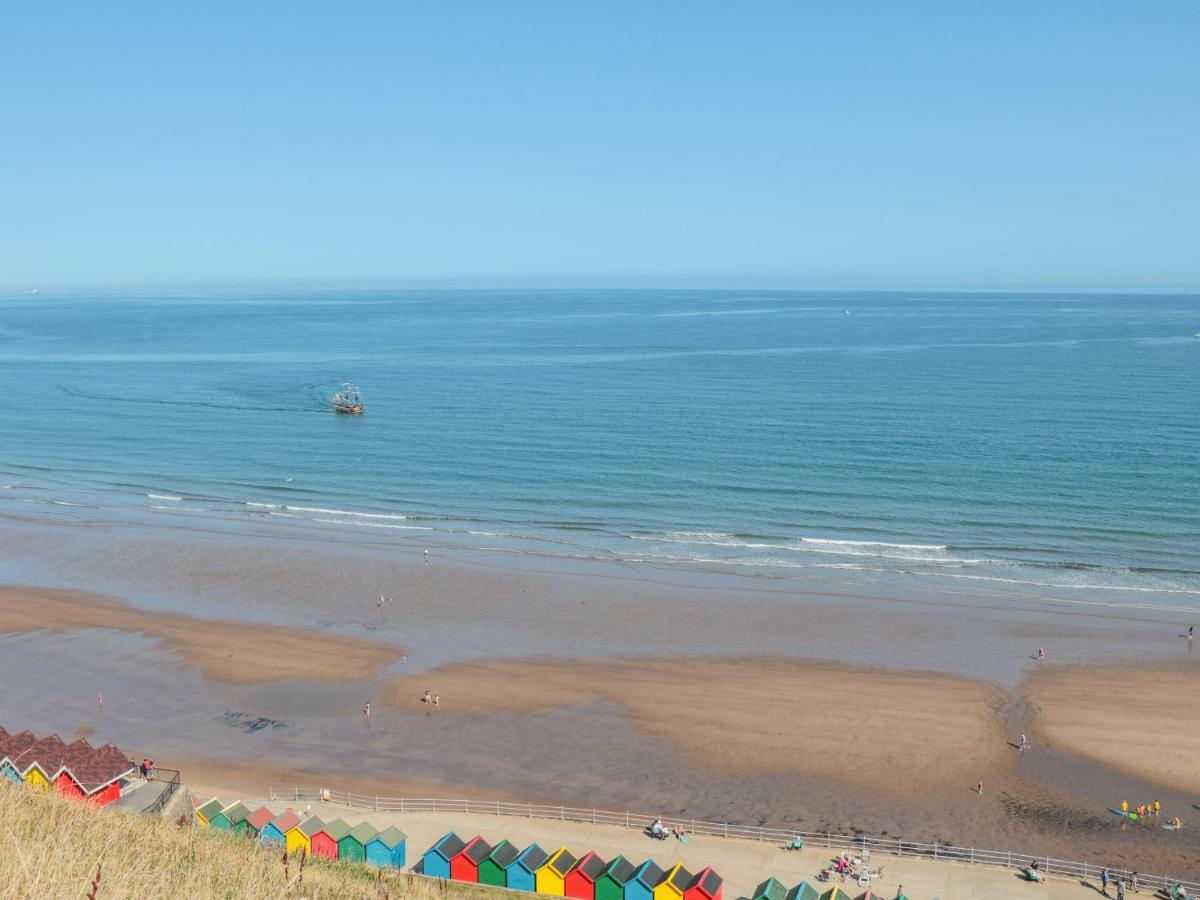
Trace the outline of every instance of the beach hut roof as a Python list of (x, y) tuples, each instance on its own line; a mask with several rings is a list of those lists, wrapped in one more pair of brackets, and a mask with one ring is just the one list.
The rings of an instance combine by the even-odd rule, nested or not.
[(618, 884), (622, 886), (632, 878), (636, 870), (634, 866), (623, 856), (618, 856), (610, 861), (601, 874), (605, 877), (609, 877)]
[(480, 836), (476, 835), (466, 846), (461, 853), (477, 865), (487, 858), (491, 853), (492, 849), (491, 845)]
[(378, 840), (389, 849), (393, 849), (406, 841), (406, 834), (394, 825), (372, 837), (371, 841)]
[(800, 883), (788, 892), (786, 900), (819, 900), (820, 892), (806, 881)]
[(519, 854), (517, 862), (530, 871), (535, 871), (545, 864), (548, 858), (546, 851), (534, 842)]
[(681, 864), (676, 863), (671, 869), (667, 877), (667, 881), (681, 893), (686, 890), (693, 880), (693, 874)]
[(379, 832), (374, 826), (367, 822), (363, 822), (351, 829), (349, 835), (356, 841), (364, 846), (374, 838)]
[(292, 809), (288, 809), (285, 813), (271, 820), (269, 824), (282, 833), (286, 833), (299, 824), (301, 820), (299, 816)]
[(246, 822), (256, 830), (260, 830), (272, 821), (276, 816), (269, 808), (262, 806), (246, 817)]
[(775, 877), (770, 877), (758, 885), (753, 895), (753, 900), (785, 900), (788, 895), (787, 889)]
[(222, 813), (230, 823), (235, 825), (246, 820), (250, 813), (250, 809), (241, 801), (236, 801), (221, 811)]
[(588, 853), (573, 867), (572, 872), (579, 872), (590, 882), (595, 882), (599, 877), (606, 867), (605, 861), (593, 851)]
[(216, 798), (213, 798), (196, 807), (196, 812), (201, 815), (204, 819), (208, 820), (221, 811), (225, 805), (222, 801)]
[(821, 900), (850, 900), (849, 895), (841, 888), (836, 885), (821, 895)]
[(319, 817), (311, 816), (295, 827), (304, 835), (309, 838), (325, 829), (325, 823)]
[(662, 881), (664, 874), (663, 870), (652, 860), (646, 860), (637, 870), (634, 877), (645, 886), (652, 889)]
[(515, 861), (519, 854), (519, 849), (505, 838), (494, 847), (487, 858), (502, 869), (506, 869)]
[(689, 886), (689, 889), (693, 888), (697, 888), (708, 897), (715, 897), (722, 887), (723, 879), (711, 867), (707, 867), (697, 874)]
[(449, 832), (433, 845), (430, 852), (435, 852), (448, 860), (455, 856), (463, 850), (466, 845), (460, 837), (454, 832)]
[(561, 877), (565, 876), (576, 863), (577, 859), (571, 851), (566, 847), (562, 846), (554, 853), (546, 864), (553, 871)]
[(69, 752), (65, 764), (77, 782), (87, 794), (91, 794), (132, 773), (135, 768), (125, 754), (115, 744), (107, 743), (98, 748), (92, 748), (83, 741), (84, 746), (73, 752)]
[(322, 829), (334, 842), (338, 842), (343, 838), (350, 834), (351, 828), (349, 824), (340, 818), (329, 823)]

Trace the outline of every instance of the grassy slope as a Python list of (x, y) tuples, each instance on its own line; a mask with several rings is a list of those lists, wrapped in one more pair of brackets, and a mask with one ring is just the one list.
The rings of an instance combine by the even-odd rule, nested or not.
[(247, 839), (201, 828), (183, 827), (157, 817), (126, 815), (98, 809), (48, 793), (37, 792), (0, 780), (0, 898), (86, 898), (99, 865), (101, 874), (96, 900), (147, 898), (368, 898), (411, 898), (415, 900), (472, 900), (479, 897), (494, 900), (512, 895), (491, 889), (441, 883), (393, 872), (382, 873), (362, 865), (309, 860), (300, 876), (298, 860), (290, 860), (286, 875), (281, 851), (264, 851)]

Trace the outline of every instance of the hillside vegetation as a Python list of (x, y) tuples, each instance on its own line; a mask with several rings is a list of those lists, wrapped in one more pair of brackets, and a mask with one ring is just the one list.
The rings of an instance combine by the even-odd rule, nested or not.
[(508, 897), (508, 892), (435, 881), (396, 872), (384, 872), (360, 865), (309, 859), (303, 867), (295, 856), (285, 863), (282, 850), (264, 850), (246, 838), (179, 824), (157, 817), (124, 814), (92, 807), (49, 793), (35, 791), (0, 780), (0, 898), (126, 900), (196, 898), (313, 898), (447, 900)]

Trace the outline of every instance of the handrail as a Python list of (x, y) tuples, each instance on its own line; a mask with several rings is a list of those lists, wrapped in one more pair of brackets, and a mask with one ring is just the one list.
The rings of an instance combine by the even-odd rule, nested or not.
[[(681, 819), (663, 818), (664, 827), (669, 829), (681, 824), (690, 834), (788, 844), (795, 838), (830, 849), (847, 849), (885, 853), (899, 857), (914, 857), (1021, 869), (1036, 860), (1042, 873), (1097, 880), (1103, 867), (1092, 863), (1063, 860), (1045, 855), (960, 847), (947, 843), (923, 843), (900, 839), (857, 836)], [(319, 788), (293, 786), (283, 792), (291, 801), (327, 801), (374, 811), (403, 813), (444, 812), (549, 819), (641, 829), (659, 816), (585, 808), (466, 799), (392, 798)], [(1200, 882), (1137, 873), (1136, 888), (1166, 889), (1180, 883), (1189, 893), (1200, 892)], [(1133, 870), (1113, 866), (1107, 867), (1113, 880), (1132, 882)], [(272, 785), (268, 795), (272, 800), (281, 799)]]
[(181, 779), (179, 770), (161, 769), (155, 768), (146, 781), (165, 782), (167, 785), (156, 799), (141, 811), (146, 814), (154, 814), (162, 811), (170, 801), (181, 785)]

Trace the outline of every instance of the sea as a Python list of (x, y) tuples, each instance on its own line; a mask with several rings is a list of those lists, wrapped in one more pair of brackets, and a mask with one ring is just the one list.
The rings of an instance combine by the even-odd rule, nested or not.
[[(0, 295), (0, 384), (8, 406), (0, 421), (0, 514), (6, 521), (233, 531), (259, 525), (379, 547), (461, 546), (494, 553), (619, 562), (800, 580), (823, 577), (866, 587), (889, 584), (990, 598), (1016, 596), (1087, 606), (1200, 610), (1200, 295), (1025, 294), (726, 290), (272, 290), (260, 289), (16, 294)], [(365, 415), (336, 415), (329, 398), (346, 381), (361, 387)]]

